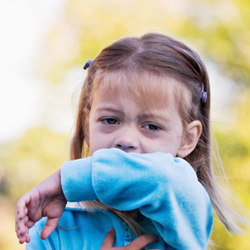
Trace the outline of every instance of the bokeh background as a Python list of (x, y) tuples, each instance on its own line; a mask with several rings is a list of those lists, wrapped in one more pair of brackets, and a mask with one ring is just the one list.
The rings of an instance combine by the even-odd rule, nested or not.
[[(0, 2), (0, 25), (1, 29), (0, 52), (0, 70), (1, 74), (0, 87), (0, 236), (0, 249), (24, 249), (24, 245), (19, 245), (14, 232), (14, 212), (18, 198), (50, 174), (59, 168), (62, 162), (68, 159), (69, 145), (73, 128), (79, 91), (86, 73), (82, 68), (87, 60), (94, 57), (107, 45), (124, 36), (139, 36), (147, 32), (161, 32), (184, 41), (197, 51), (206, 63), (210, 75), (212, 96), (212, 124), (226, 171), (235, 192), (242, 205), (250, 210), (250, 49), (250, 0), (244, 0), (122, 0), (70, 0), (37, 1), (25, 0), (12, 0)], [(216, 219), (212, 236), (216, 250), (243, 250), (250, 249), (250, 228), (245, 226), (246, 234), (239, 236), (229, 236), (219, 221)]]

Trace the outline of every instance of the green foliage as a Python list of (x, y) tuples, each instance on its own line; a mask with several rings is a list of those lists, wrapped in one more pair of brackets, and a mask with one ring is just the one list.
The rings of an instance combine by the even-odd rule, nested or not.
[(62, 162), (68, 159), (67, 154), (68, 150), (66, 144), (66, 137), (49, 130), (49, 129), (42, 127), (37, 127), (27, 131), (25, 135), (20, 139), (14, 142), (9, 143), (6, 145), (2, 145), (0, 149), (0, 164), (3, 175), (0, 184), (0, 190), (3, 190), (2, 193), (14, 201), (17, 201), (18, 198), (55, 171), (60, 168)]
[(20, 249), (24, 249), (25, 245), (20, 245), (17, 240), (14, 227), (15, 223), (14, 221), (15, 211), (17, 201), (20, 197), (31, 189), (37, 184), (61, 167), (62, 162), (68, 160), (68, 148), (66, 136), (54, 132), (44, 127), (36, 127), (27, 131), (21, 139), (0, 146), (0, 217), (1, 225), (5, 225), (0, 227), (0, 249)]
[[(93, 59), (105, 47), (114, 41), (125, 36), (139, 36), (147, 32), (162, 32), (171, 36), (183, 38), (188, 41), (206, 57), (215, 62), (219, 70), (235, 81), (249, 85), (250, 81), (250, 17), (249, 13), (250, 5), (250, 0), (188, 0), (165, 1), (159, 0), (152, 1), (142, 0), (135, 1), (112, 0), (108, 1), (96, 0), (89, 1), (85, 0), (72, 0), (66, 2), (65, 8), (57, 22), (52, 27), (44, 42), (44, 47), (38, 56), (35, 68), (40, 70), (38, 73), (57, 83), (63, 81), (68, 70), (73, 67), (82, 67), (88, 59)], [(38, 127), (30, 130), (20, 139), (0, 147), (0, 192), (1, 198), (0, 206), (5, 208), (7, 203), (11, 209), (4, 209), (11, 211), (11, 223), (13, 220), (13, 205), (19, 197), (50, 174), (59, 168), (62, 162), (68, 159), (68, 147), (65, 136), (53, 132), (43, 127)], [(238, 119), (234, 125), (214, 126), (215, 135), (219, 145), (221, 156), (231, 183), (239, 198), (246, 207), (250, 210), (250, 132), (249, 128), (250, 120), (250, 99), (248, 94), (238, 106)], [(249, 237), (250, 231), (248, 227), (246, 236), (234, 236), (230, 237), (223, 226), (217, 219), (214, 224), (212, 239), (217, 245), (213, 249), (220, 250), (250, 249)], [(0, 249), (7, 249), (6, 236), (5, 232), (0, 231)], [(8, 202), (3, 205), (3, 201), (7, 198)]]
[(56, 24), (52, 26), (51, 31), (45, 42), (45, 46), (38, 58), (39, 60), (39, 69), (50, 79), (55, 82), (60, 82), (64, 77), (67, 70), (74, 66), (79, 65), (83, 66), (88, 59), (95, 58), (102, 49), (116, 40), (126, 36), (137, 36), (152, 31), (161, 32), (190, 41), (195, 48), (199, 48), (200, 52), (206, 57), (216, 62), (220, 70), (235, 80), (248, 84), (250, 77), (250, 17), (249, 13), (250, 1), (246, 0), (237, 1), (209, 0), (204, 1), (194, 0), (186, 1), (182, 0), (174, 1), (144, 1), (140, 0), (136, 1), (130, 0), (125, 1), (119, 0), (108, 1), (96, 0), (89, 1), (85, 0), (72, 0), (67, 3), (63, 14)]
[[(249, 128), (250, 120), (250, 98), (249, 100), (250, 93), (246, 93), (240, 97), (242, 101), (238, 104), (238, 112), (237, 123), (230, 125), (214, 126), (215, 135), (218, 143), (220, 152), (225, 168), (229, 180), (238, 198), (246, 209), (245, 210), (249, 217), (250, 213), (250, 167), (250, 132)], [(245, 227), (246, 235), (234, 235), (230, 236), (226, 231), (222, 224), (220, 223), (218, 218), (216, 217), (212, 236), (212, 240), (219, 245), (214, 249), (219, 250), (233, 250), (235, 249), (248, 250), (250, 245), (249, 244), (250, 227)]]

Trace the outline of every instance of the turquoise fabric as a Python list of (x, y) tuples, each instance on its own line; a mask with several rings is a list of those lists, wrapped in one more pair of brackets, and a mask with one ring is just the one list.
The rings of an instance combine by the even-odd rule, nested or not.
[[(61, 174), (63, 191), (67, 200), (73, 202), (99, 199), (102, 203), (120, 210), (127, 211), (138, 209), (145, 218), (141, 225), (149, 232), (153, 232), (159, 236), (159, 242), (153, 245), (148, 249), (165, 249), (192, 250), (207, 249), (208, 241), (212, 230), (213, 218), (212, 206), (208, 194), (198, 180), (193, 168), (183, 159), (173, 157), (169, 154), (159, 152), (147, 154), (126, 153), (117, 149), (102, 149), (95, 152), (92, 157), (66, 162), (62, 164)], [(123, 246), (132, 241), (135, 237), (118, 217), (107, 211), (99, 211), (90, 215), (83, 209), (66, 209), (58, 225), (71, 228), (77, 225), (77, 229), (66, 230), (58, 229), (45, 241), (39, 240), (38, 235), (44, 223), (44, 218), (31, 229), (32, 242), (26, 245), (28, 249), (99, 249), (105, 235), (111, 226), (114, 226), (117, 232), (116, 246)], [(77, 248), (69, 248), (70, 244), (77, 244)], [(29, 244), (34, 244), (37, 248), (28, 248)]]
[[(46, 221), (46, 218), (44, 218), (34, 225), (30, 231), (31, 241), (30, 243), (26, 244), (26, 249), (31, 250), (71, 250), (99, 250), (105, 236), (111, 227), (114, 227), (116, 231), (116, 239), (114, 247), (127, 245), (136, 238), (135, 234), (129, 230), (128, 225), (110, 211), (102, 211), (98, 210), (93, 214), (87, 212), (84, 208), (80, 209), (74, 208), (66, 208), (60, 220), (58, 225), (65, 229), (58, 228), (45, 240), (41, 240), (40, 233)], [(156, 234), (159, 238), (159, 242), (148, 245), (149, 249), (166, 249), (170, 250), (174, 249), (166, 245), (151, 221), (146, 218), (143, 222), (143, 226), (147, 231), (147, 232)]]

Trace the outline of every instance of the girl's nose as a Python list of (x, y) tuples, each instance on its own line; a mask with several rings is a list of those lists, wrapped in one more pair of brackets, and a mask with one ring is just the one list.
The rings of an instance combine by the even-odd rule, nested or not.
[(128, 152), (129, 151), (134, 152), (138, 149), (139, 143), (139, 141), (138, 134), (134, 131), (130, 129), (127, 129), (125, 132), (124, 128), (117, 136), (115, 142), (115, 147), (117, 148)]

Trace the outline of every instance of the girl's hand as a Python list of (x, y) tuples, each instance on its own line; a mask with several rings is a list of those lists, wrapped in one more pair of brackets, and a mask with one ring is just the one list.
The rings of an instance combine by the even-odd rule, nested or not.
[(122, 247), (113, 247), (114, 241), (115, 241), (116, 233), (113, 227), (110, 230), (105, 237), (102, 245), (100, 249), (101, 250), (139, 250), (143, 248), (148, 244), (153, 243), (151, 242), (156, 242), (158, 241), (157, 236), (156, 236), (153, 234), (147, 234), (140, 236), (126, 246)]
[(29, 242), (30, 238), (28, 234), (30, 228), (39, 220), (46, 215), (48, 217), (47, 221), (41, 233), (41, 238), (45, 239), (54, 231), (63, 212), (66, 204), (66, 200), (63, 193), (61, 185), (61, 179), (60, 170), (59, 170), (53, 174), (39, 184), (35, 187), (29, 192), (21, 197), (18, 202), (17, 206), (16, 215), (16, 222), (15, 229), (20, 243)]

